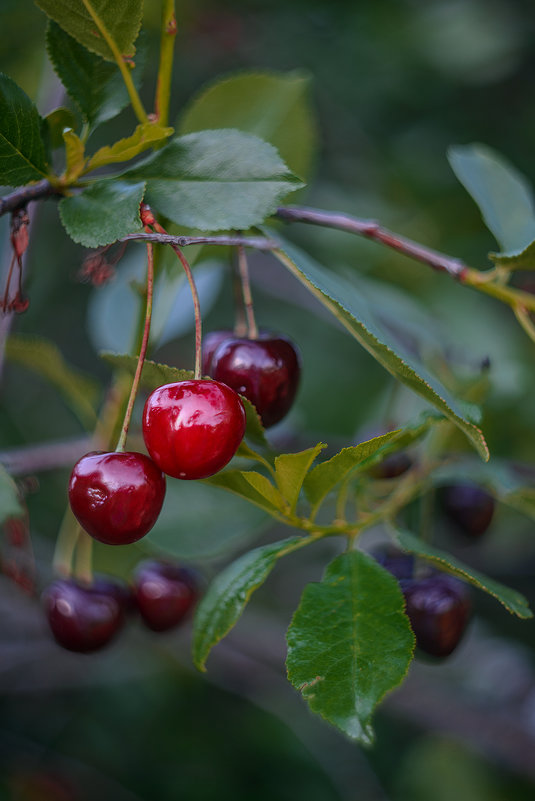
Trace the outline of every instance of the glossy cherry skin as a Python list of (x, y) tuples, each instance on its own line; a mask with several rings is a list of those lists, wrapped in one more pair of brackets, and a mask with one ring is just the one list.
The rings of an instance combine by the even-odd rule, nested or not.
[(256, 340), (235, 337), (224, 340), (214, 351), (211, 364), (211, 374), (213, 378), (230, 386), (237, 392), (250, 400), (256, 408), (266, 428), (276, 424), (287, 414), (293, 403), (299, 384), (301, 364), (300, 356), (295, 345), (287, 338), (267, 333), (260, 333)]
[(457, 646), (464, 632), (470, 616), (471, 604), (467, 587), (464, 583), (446, 574), (435, 573), (425, 578), (400, 582), (406, 603), (406, 611), (416, 638), (418, 648), (426, 653), (436, 657), (445, 657), (452, 653)]
[(203, 375), (211, 375), (211, 367), (213, 354), (220, 344), (225, 341), (234, 337), (233, 331), (229, 329), (221, 329), (208, 332), (207, 334), (203, 335), (202, 346), (202, 371)]
[(442, 501), (445, 513), (461, 532), (472, 538), (477, 538), (484, 534), (490, 525), (493, 517), (495, 505), (493, 497), (480, 487), (469, 482), (446, 486), (442, 492)]
[(108, 644), (117, 634), (123, 626), (128, 605), (128, 592), (123, 585), (103, 579), (96, 579), (92, 585), (86, 586), (72, 579), (61, 579), (55, 581), (44, 590), (43, 599), (45, 611), (53, 636), (59, 644), (68, 650), (85, 653), (97, 650)]
[(72, 511), (82, 526), (92, 537), (106, 544), (117, 545), (135, 542), (145, 535), (155, 524), (162, 506), (166, 489), (165, 476), (149, 457), (137, 452), (116, 452), (106, 453), (97, 452), (87, 454), (79, 460), (73, 469), (69, 483), (68, 493)]
[(179, 479), (200, 479), (213, 475), (224, 467), (233, 457), (245, 433), (246, 419), (244, 407), (238, 395), (226, 385), (212, 380), (194, 379), (161, 386), (152, 392), (146, 401), (143, 417), (143, 434), (146, 446), (153, 460), (164, 473)]
[(147, 626), (154, 631), (160, 632), (168, 630), (180, 624), (188, 615), (196, 603), (198, 596), (198, 583), (192, 571), (171, 562), (150, 560), (139, 564), (135, 571), (133, 592), (140, 615)]

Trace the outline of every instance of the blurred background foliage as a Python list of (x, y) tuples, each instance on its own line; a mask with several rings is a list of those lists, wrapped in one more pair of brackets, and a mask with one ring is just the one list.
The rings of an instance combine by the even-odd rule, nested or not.
[[(259, 593), (232, 636), (215, 650), (205, 678), (194, 673), (188, 654), (188, 631), (158, 637), (133, 626), (111, 650), (88, 658), (64, 653), (49, 640), (35, 602), (5, 578), (0, 581), (0, 798), (21, 801), (269, 799), (389, 801), (532, 801), (535, 790), (535, 680), (533, 624), (519, 622), (481, 595), (474, 596), (477, 616), (461, 649), (442, 666), (418, 663), (403, 689), (388, 699), (379, 715), (377, 747), (365, 754), (311, 716), (284, 679), (284, 629), (306, 581), (317, 579), (335, 544), (323, 542), (310, 554), (289, 557)], [(313, 178), (298, 202), (379, 219), (385, 226), (483, 269), (495, 244), (475, 206), (448, 167), (447, 147), (480, 140), (501, 152), (534, 181), (535, 12), (529, 0), (379, 0), (355, 3), (348, 0), (226, 0), (178, 2), (179, 27), (171, 119), (177, 118), (189, 98), (217, 76), (244, 69), (301, 70), (311, 78), (310, 95), (320, 128)], [(392, 252), (341, 233), (297, 225), (291, 235), (325, 266), (379, 280), (415, 298), (430, 321), (429, 335), (439, 339), (461, 373), (476, 373), (483, 359), (490, 358), (490, 386), (482, 424), (494, 457), (534, 463), (533, 346), (516, 325), (510, 310)], [(275, 265), (260, 256), (251, 262), (259, 324), (286, 332), (301, 345), (304, 364), (303, 381), (296, 409), (272, 434), (281, 447), (306, 447), (321, 439), (334, 447), (354, 442), (363, 428), (408, 420), (422, 405), (408, 391), (394, 387), (392, 379)], [(130, 253), (119, 266), (116, 283), (98, 290), (76, 280), (85, 251), (71, 242), (57, 222), (57, 211), (49, 201), (36, 213), (28, 262), (29, 311), (15, 322), (14, 333), (39, 335), (54, 342), (71, 366), (105, 383), (111, 374), (96, 350), (124, 334), (126, 323), (106, 313), (122, 280), (122, 299), (142, 257)], [(261, 513), (220, 491), (172, 482), (164, 514), (146, 544), (120, 550), (97, 547), (97, 567), (124, 577), (146, 549), (162, 549), (195, 564), (208, 580), (227, 559), (254, 541), (276, 537)], [(79, 437), (84, 433), (78, 418), (49, 383), (20, 365), (7, 363), (0, 396), (0, 449)], [(0, 66), (35, 99), (42, 114), (64, 101), (44, 51), (45, 17), (29, 0), (3, 0), (0, 9)], [(472, 564), (535, 598), (532, 583), (535, 554), (534, 525), (516, 512), (500, 508), (487, 538), (473, 546), (458, 542), (436, 510), (436, 539)], [(33, 541), (42, 584), (50, 574), (50, 557), (65, 505), (68, 469), (40, 473), (38, 491), (28, 497)], [(232, 325), (232, 293), (218, 252), (206, 271), (205, 330)], [(192, 321), (169, 331), (153, 357), (181, 367), (193, 366)], [(160, 6), (146, 1), (149, 58), (144, 92), (148, 103), (155, 83)], [(128, 110), (94, 134), (95, 148), (120, 136), (135, 123)], [(385, 293), (394, 315), (408, 312)], [(0, 233), (6, 242), (6, 219), (1, 219)]]

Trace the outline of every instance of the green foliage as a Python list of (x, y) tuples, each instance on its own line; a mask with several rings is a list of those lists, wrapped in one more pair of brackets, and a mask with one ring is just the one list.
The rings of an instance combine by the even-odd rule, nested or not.
[(295, 453), (281, 454), (275, 458), (275, 478), (281, 494), (288, 502), (290, 513), (294, 512), (304, 480), (311, 466), (322, 449), (326, 447), (324, 444), (320, 443), (315, 446), (299, 453)]
[(145, 183), (127, 183), (119, 181), (101, 180), (94, 183), (78, 194), (63, 198), (59, 205), (61, 220), (69, 236), (76, 242), (90, 248), (94, 248), (112, 243), (129, 233), (140, 230), (142, 226), (139, 214), (139, 207), (144, 195)]
[(24, 510), (21, 505), (17, 488), (14, 482), (2, 465), (0, 465), (0, 524), (12, 517), (19, 517), (24, 514)]
[(76, 118), (74, 114), (71, 110), (64, 107), (58, 107), (52, 111), (44, 118), (42, 131), (44, 140), (48, 142), (50, 149), (56, 149), (64, 145), (63, 133), (65, 129), (74, 129), (76, 125)]
[(48, 170), (45, 153), (45, 147), (41, 135), (41, 119), (35, 106), (22, 89), (9, 77), (0, 73), (0, 183), (9, 186), (20, 186), (45, 177)]
[(297, 71), (286, 73), (248, 72), (231, 76), (213, 83), (191, 100), (181, 116), (179, 128), (181, 134), (215, 128), (232, 128), (251, 133), (272, 144), (279, 152), (281, 157), (295, 174), (304, 177), (308, 177), (317, 145), (317, 132), (314, 114), (308, 99), (310, 83), (309, 77)]
[(113, 40), (122, 56), (133, 56), (135, 52), (134, 44), (138, 35), (142, 18), (143, 0), (115, 0), (111, 3), (107, 0), (36, 0), (36, 4), (53, 20), (57, 22), (68, 34), (89, 50), (109, 61), (114, 61), (114, 56), (108, 40)]
[(266, 476), (255, 471), (225, 470), (205, 480), (209, 484), (223, 488), (247, 500), (277, 518), (284, 513), (286, 505), (285, 500), (279, 491)]
[(405, 676), (413, 654), (414, 638), (404, 610), (403, 597), (397, 581), (372, 559), (359, 551), (349, 551), (336, 558), (328, 567), (322, 581), (306, 587), (287, 634), (288, 648), (287, 666), (289, 681), (300, 691), (312, 710), (336, 726), (351, 738), (365, 745), (370, 745), (374, 738), (371, 719), (375, 707), (387, 692), (399, 685)]
[(145, 180), (147, 184), (147, 201), (155, 210), (179, 225), (211, 231), (234, 228), (245, 229), (260, 223), (276, 209), (278, 203), (290, 192), (303, 186), (302, 182), (292, 174), (272, 146), (253, 135), (230, 129), (197, 132), (173, 139), (169, 145), (122, 175), (129, 180)]
[(154, 123), (144, 123), (137, 126), (134, 132), (131, 136), (121, 139), (110, 146), (105, 146), (99, 149), (89, 160), (85, 168), (85, 172), (104, 166), (129, 160), (140, 154), (140, 153), (165, 141), (173, 132), (172, 128), (158, 125)]

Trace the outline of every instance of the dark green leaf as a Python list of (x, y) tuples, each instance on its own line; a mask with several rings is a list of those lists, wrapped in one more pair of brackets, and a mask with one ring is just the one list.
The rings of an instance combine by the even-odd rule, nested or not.
[(359, 551), (350, 551), (336, 558), (328, 567), (322, 581), (306, 587), (287, 634), (288, 648), (287, 666), (289, 680), (302, 694), (311, 708), (350, 737), (365, 745), (372, 744), (374, 736), (371, 721), (373, 710), (387, 692), (398, 686), (405, 676), (413, 654), (414, 638), (404, 611), (403, 597), (398, 582), (372, 559)]
[(465, 565), (454, 557), (438, 549), (419, 539), (409, 532), (401, 529), (393, 531), (393, 537), (396, 543), (401, 549), (417, 555), (429, 561), (447, 572), (459, 577), (495, 597), (509, 611), (524, 619), (533, 617), (526, 598), (520, 593), (492, 579)]
[(489, 257), (495, 264), (506, 268), (510, 270), (535, 270), (535, 242), (531, 242), (526, 248), (515, 253), (488, 253)]
[(15, 483), (9, 475), (2, 465), (0, 465), (0, 524), (11, 517), (20, 517), (24, 514), (24, 510), (20, 503), (19, 494)]
[(47, 173), (45, 145), (41, 136), (41, 119), (35, 106), (22, 89), (9, 77), (0, 73), (0, 183), (9, 186), (20, 186), (45, 177)]
[(112, 145), (100, 148), (89, 160), (85, 172), (104, 166), (129, 160), (146, 150), (166, 140), (173, 132), (173, 128), (163, 127), (154, 123), (145, 123), (137, 126), (133, 134), (116, 142)]
[(266, 579), (280, 557), (308, 543), (304, 538), (294, 537), (255, 549), (244, 555), (227, 567), (214, 581), (199, 605), (195, 616), (193, 638), (193, 660), (198, 669), (204, 670), (206, 660), (213, 646), (221, 640), (235, 624), (241, 615), (252, 594)]
[(52, 149), (61, 148), (64, 144), (63, 133), (65, 129), (74, 129), (76, 126), (76, 118), (72, 111), (64, 107), (58, 107), (48, 114), (43, 120), (44, 126), (48, 140)]
[(286, 504), (284, 499), (270, 480), (263, 475), (255, 471), (224, 470), (205, 480), (209, 484), (225, 489), (249, 501), (275, 517), (285, 510)]
[[(129, 104), (129, 96), (118, 68), (115, 64), (111, 64), (87, 50), (55, 23), (50, 21), (47, 32), (47, 51), (54, 68), (69, 94), (76, 103), (88, 124), (93, 128), (114, 117)], [(134, 83), (138, 89), (142, 79), (146, 50), (141, 38), (136, 55), (136, 66), (132, 73)]]
[(281, 245), (281, 251), (274, 251), (278, 258), (309, 290), (319, 300), (325, 305), (344, 326), (380, 364), (400, 381), (437, 408), (461, 429), (475, 446), (484, 461), (488, 459), (488, 449), (482, 433), (471, 420), (478, 413), (478, 409), (455, 398), (415, 355), (405, 348), (402, 342), (393, 342), (389, 331), (367, 303), (365, 292), (357, 291), (348, 280), (333, 272), (328, 271), (294, 245), (284, 241), (270, 229), (266, 229), (271, 238), (278, 239)]
[(139, 231), (142, 227), (139, 212), (139, 207), (144, 195), (145, 183), (132, 184), (119, 181), (102, 180), (94, 183), (80, 193), (61, 200), (59, 206), (62, 223), (73, 240), (87, 247), (94, 248), (112, 243), (129, 233)]
[(254, 134), (276, 147), (282, 158), (293, 172), (304, 178), (309, 173), (318, 138), (315, 117), (308, 98), (310, 78), (298, 72), (280, 73), (265, 73), (247, 72), (233, 75), (208, 86), (187, 107), (180, 121), (180, 133), (184, 134), (214, 128), (233, 128)]
[(497, 240), (504, 251), (518, 252), (524, 250), (535, 238), (535, 210), (531, 188), (523, 175), (519, 172), (499, 154), (488, 147), (480, 144), (452, 147), (448, 155), (450, 163), (457, 177), (465, 187), (480, 208), (485, 223)]
[(246, 229), (261, 222), (274, 211), (284, 196), (303, 185), (289, 170), (272, 146), (253, 135), (230, 129), (204, 131), (175, 138), (169, 145), (123, 174), (124, 178), (147, 181), (147, 201), (154, 209), (180, 225), (203, 230)]
[(313, 447), (298, 453), (293, 453), (281, 454), (275, 458), (275, 469), (277, 485), (283, 497), (287, 500), (291, 512), (294, 512), (303, 483), (308, 472), (312, 464), (318, 455), (325, 446), (322, 442)]
[(115, 59), (107, 41), (102, 29), (115, 43), (121, 56), (133, 56), (135, 52), (135, 43), (141, 25), (143, 9), (143, 0), (76, 0), (36, 0), (36, 4), (53, 20), (57, 22), (68, 34), (89, 50), (111, 62)]

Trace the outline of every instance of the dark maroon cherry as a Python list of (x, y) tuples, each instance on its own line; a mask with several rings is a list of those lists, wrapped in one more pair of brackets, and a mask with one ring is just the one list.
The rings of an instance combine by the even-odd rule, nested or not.
[(192, 571), (173, 563), (164, 561), (151, 560), (140, 563), (135, 572), (133, 591), (141, 617), (149, 628), (157, 632), (165, 631), (174, 627), (181, 623), (191, 611), (198, 597), (198, 583)]
[(412, 580), (414, 571), (414, 555), (401, 551), (393, 546), (385, 546), (383, 547), (374, 549), (370, 554), (375, 558), (377, 562), (387, 570), (402, 583), (403, 581)]
[(224, 340), (215, 350), (212, 356), (211, 373), (213, 378), (226, 384), (250, 400), (256, 408), (266, 428), (280, 421), (288, 412), (295, 398), (300, 378), (300, 356), (296, 347), (288, 338), (261, 331), (257, 339), (240, 338), (236, 337)]
[(476, 484), (466, 482), (444, 487), (442, 493), (442, 501), (445, 512), (450, 521), (454, 523), (461, 532), (473, 538), (477, 538), (484, 534), (492, 522), (495, 504), (493, 497)]
[(106, 453), (96, 452), (87, 454), (74, 465), (69, 484), (69, 498), (72, 510), (81, 525), (92, 537), (106, 544), (117, 545), (135, 542), (145, 535), (154, 525), (162, 507), (166, 487), (164, 475), (148, 456), (135, 452), (116, 452)]
[(381, 461), (373, 465), (368, 472), (376, 479), (388, 479), (395, 478), (401, 475), (411, 468), (413, 462), (410, 456), (404, 451), (398, 451), (388, 455)]
[(243, 405), (238, 395), (229, 386), (216, 381), (199, 379), (179, 382), (161, 386), (152, 392), (146, 402), (143, 417), (143, 434), (146, 446), (153, 460), (163, 472), (180, 479), (200, 479), (210, 476), (222, 469), (233, 457), (245, 433), (246, 419)]
[(228, 329), (222, 329), (209, 332), (203, 336), (202, 345), (202, 371), (203, 375), (211, 375), (211, 367), (213, 354), (219, 345), (225, 340), (233, 338), (234, 335), (232, 330)]
[(84, 585), (73, 579), (60, 579), (55, 581), (44, 590), (43, 599), (45, 611), (53, 636), (60, 645), (69, 650), (79, 652), (90, 652), (102, 648), (115, 637), (123, 625), (128, 604), (128, 592), (124, 586), (118, 583), (103, 579), (96, 579), (92, 585)]
[(471, 606), (467, 585), (451, 576), (441, 573), (434, 573), (428, 577), (401, 583), (406, 603), (406, 611), (416, 638), (417, 646), (426, 653), (436, 657), (445, 657), (452, 653), (457, 646), (464, 632), (470, 616)]

